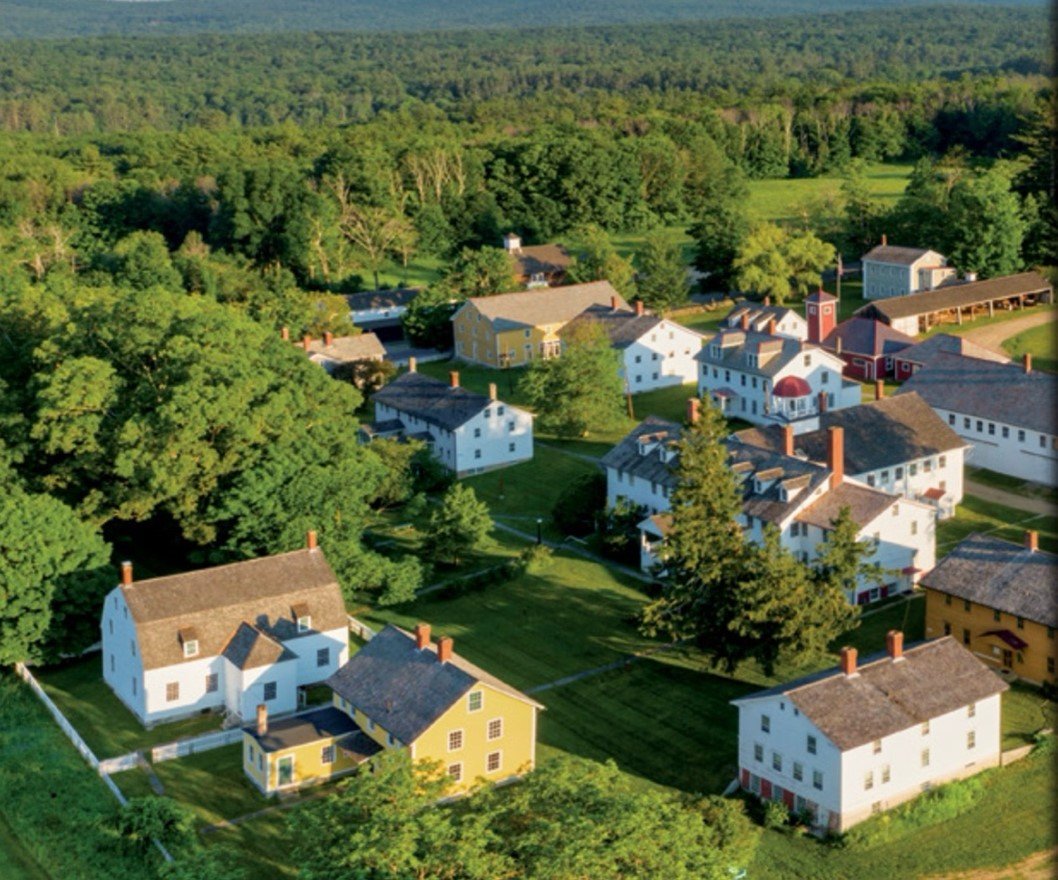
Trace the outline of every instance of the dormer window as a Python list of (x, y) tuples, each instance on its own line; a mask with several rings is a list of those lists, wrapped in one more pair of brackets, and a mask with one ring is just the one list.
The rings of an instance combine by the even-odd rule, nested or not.
[(186, 658), (196, 657), (199, 653), (199, 641), (197, 631), (192, 627), (187, 627), (179, 630), (178, 635), (183, 647), (183, 656)]
[(310, 611), (307, 605), (302, 602), (291, 607), (292, 614), (296, 622), (296, 628), (298, 633), (303, 633), (312, 629), (312, 621)]
[(298, 632), (306, 632), (310, 630), (312, 626), (311, 616), (306, 615), (297, 617), (297, 628)]

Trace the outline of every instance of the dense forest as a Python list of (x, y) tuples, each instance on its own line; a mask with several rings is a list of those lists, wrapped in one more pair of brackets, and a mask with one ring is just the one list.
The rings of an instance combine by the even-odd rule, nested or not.
[[(384, 4), (363, 0), (169, 0), (150, 2), (117, 2), (113, 0), (0, 0), (0, 38), (21, 37), (26, 38), (120, 33), (135, 34), (171, 34), (201, 32), (267, 32), (321, 30), (364, 31), (419, 31), (477, 27), (536, 27), (545, 21), (557, 26), (701, 20), (736, 16), (743, 17), (878, 8), (890, 5), (888, 0), (653, 0), (649, 3), (633, 0), (523, 0), (517, 4), (482, 0), (441, 3), (430, 0), (393, 0)], [(1036, 0), (1003, 0), (1002, 5), (1042, 5)], [(922, 5), (930, 0), (904, 0), (903, 7)], [(962, 0), (955, 0), (949, 5), (963, 5)]]

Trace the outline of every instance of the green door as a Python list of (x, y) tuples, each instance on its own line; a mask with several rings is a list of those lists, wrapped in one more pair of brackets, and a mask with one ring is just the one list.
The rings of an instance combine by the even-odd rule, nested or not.
[(293, 774), (294, 758), (292, 755), (280, 758), (277, 765), (277, 786), (281, 787), (293, 783)]

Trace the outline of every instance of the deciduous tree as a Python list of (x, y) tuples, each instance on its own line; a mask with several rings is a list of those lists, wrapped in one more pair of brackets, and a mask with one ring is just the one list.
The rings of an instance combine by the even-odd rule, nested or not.
[(686, 304), (689, 294), (688, 268), (684, 261), (681, 247), (668, 236), (659, 231), (648, 234), (641, 249), (636, 256), (636, 267), (638, 271), (637, 286), (639, 296), (648, 307), (662, 312)]

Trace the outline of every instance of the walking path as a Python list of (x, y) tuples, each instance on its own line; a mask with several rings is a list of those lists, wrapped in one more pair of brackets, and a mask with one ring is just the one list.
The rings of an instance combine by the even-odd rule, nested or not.
[(970, 330), (961, 335), (970, 341), (1002, 353), (1002, 343), (1008, 339), (1022, 332), (1044, 324), (1058, 320), (1058, 311), (1052, 310), (1045, 312), (990, 324)]
[(326, 796), (330, 793), (329, 789), (309, 794), (250, 813), (239, 816), (235, 818), (207, 825), (202, 828), (200, 833), (207, 834), (220, 830), (229, 829), (246, 822), (277, 811), (286, 810)]
[(540, 441), (536, 441), (536, 445), (556, 452), (563, 455), (581, 460), (601, 468), (602, 466), (598, 457), (583, 453), (577, 453), (563, 447)]
[(965, 481), (965, 493), (988, 501), (1018, 510), (1045, 516), (1058, 517), (1058, 505), (1045, 499), (1032, 497), (976, 482), (968, 478)]
[(683, 645), (685, 640), (663, 644), (623, 657), (604, 665), (584, 670), (563, 677), (553, 681), (526, 689), (526, 693), (531, 694), (538, 693), (575, 682), (604, 673), (629, 666), (637, 661), (662, 652), (668, 651)]

